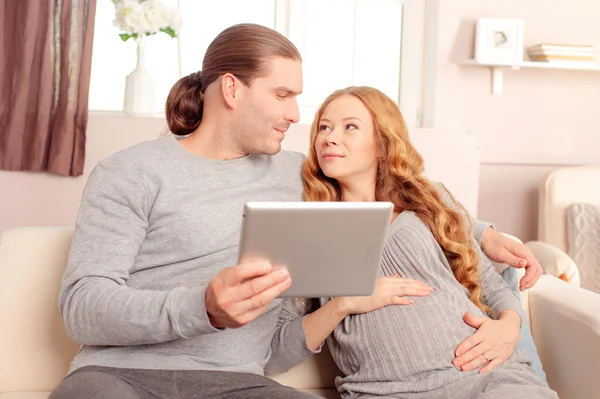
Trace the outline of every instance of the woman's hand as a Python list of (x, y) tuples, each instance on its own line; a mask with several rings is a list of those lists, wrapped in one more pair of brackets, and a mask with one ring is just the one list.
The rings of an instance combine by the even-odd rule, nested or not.
[(307, 316), (304, 321), (304, 328), (308, 347), (312, 350), (316, 350), (331, 333), (340, 322), (348, 315), (366, 313), (388, 305), (400, 305), (413, 303), (411, 299), (402, 296), (427, 296), (433, 289), (422, 282), (401, 278), (397, 275), (379, 278), (373, 295), (366, 297), (337, 297)]
[(520, 330), (521, 318), (514, 310), (506, 310), (500, 313), (499, 320), (493, 320), (486, 317), (477, 317), (467, 312), (464, 316), (465, 322), (471, 326), (478, 329), (476, 333), (464, 341), (458, 346), (455, 354), (456, 356), (452, 363), (463, 371), (470, 371), (485, 365), (479, 372), (481, 374), (491, 370), (505, 362), (512, 355), (520, 337)]
[(412, 299), (405, 296), (426, 296), (430, 294), (433, 288), (422, 282), (414, 280), (401, 278), (396, 274), (392, 276), (379, 278), (373, 295), (364, 297), (339, 297), (340, 305), (346, 314), (361, 314), (376, 310), (389, 305), (407, 305), (413, 303)]

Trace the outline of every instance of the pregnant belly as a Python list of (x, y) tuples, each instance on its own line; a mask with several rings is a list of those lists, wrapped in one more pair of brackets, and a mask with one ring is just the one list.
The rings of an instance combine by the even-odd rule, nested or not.
[(463, 319), (464, 313), (468, 311), (480, 317), (483, 313), (463, 294), (434, 291), (429, 297), (415, 298), (413, 304), (389, 306), (363, 315), (353, 315), (346, 318), (335, 330), (331, 341), (332, 353), (344, 374), (349, 375), (367, 371), (372, 378), (379, 378), (383, 381), (401, 378), (410, 380), (418, 378), (428, 371), (455, 368), (452, 364), (456, 347), (465, 339), (473, 335), (476, 330), (465, 323)]

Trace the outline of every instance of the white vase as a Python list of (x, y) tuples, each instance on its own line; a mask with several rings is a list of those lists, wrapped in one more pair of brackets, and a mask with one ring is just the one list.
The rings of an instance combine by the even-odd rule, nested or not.
[(155, 90), (155, 84), (154, 79), (150, 73), (146, 70), (144, 66), (145, 36), (143, 36), (137, 42), (137, 62), (136, 67), (126, 78), (124, 102), (124, 113), (134, 116), (149, 115), (156, 113)]

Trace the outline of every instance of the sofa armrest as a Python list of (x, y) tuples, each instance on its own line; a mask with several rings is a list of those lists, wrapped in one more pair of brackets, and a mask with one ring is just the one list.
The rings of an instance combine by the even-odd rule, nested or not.
[(580, 278), (578, 269), (575, 262), (563, 251), (556, 247), (544, 242), (538, 241), (531, 241), (524, 244), (529, 248), (540, 263), (545, 273), (564, 280), (579, 287), (580, 285)]
[(532, 334), (550, 387), (556, 391), (561, 399), (588, 398), (596, 398), (600, 389), (600, 378), (598, 378), (598, 359), (600, 359), (600, 294), (580, 288), (551, 276), (544, 275), (530, 291), (529, 296), (530, 317)]
[(63, 320), (59, 312), (58, 301), (62, 274), (66, 265), (73, 232), (72, 227), (22, 227), (5, 230), (0, 237), (0, 393), (18, 391), (51, 391), (64, 377), (71, 361), (79, 349), (79, 344), (72, 342), (66, 333)]

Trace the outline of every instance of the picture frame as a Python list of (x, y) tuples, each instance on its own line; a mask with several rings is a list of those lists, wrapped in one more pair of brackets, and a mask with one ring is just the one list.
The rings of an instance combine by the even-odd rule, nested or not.
[(524, 19), (500, 18), (479, 18), (476, 23), (475, 51), (474, 58), (480, 63), (500, 65), (513, 65), (523, 62), (524, 42)]

